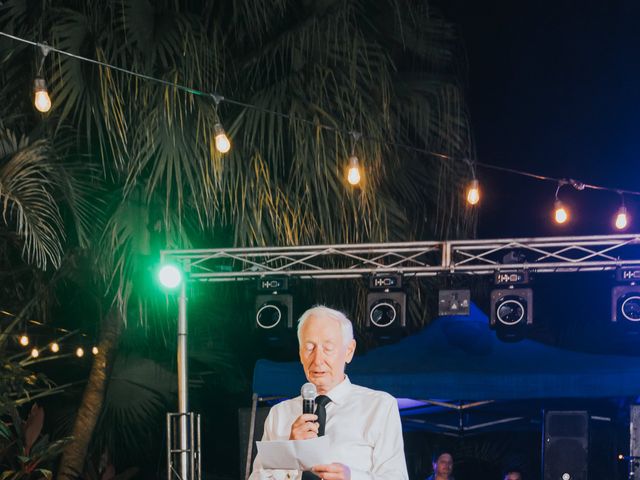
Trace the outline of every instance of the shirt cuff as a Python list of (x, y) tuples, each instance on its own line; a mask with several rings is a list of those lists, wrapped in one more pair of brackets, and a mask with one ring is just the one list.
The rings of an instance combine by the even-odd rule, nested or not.
[(267, 469), (261, 469), (259, 472), (259, 480), (301, 480), (301, 476), (302, 472), (297, 470), (289, 470)]

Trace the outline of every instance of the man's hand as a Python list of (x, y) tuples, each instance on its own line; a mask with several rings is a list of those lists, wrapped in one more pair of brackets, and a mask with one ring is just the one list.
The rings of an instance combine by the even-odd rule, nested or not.
[(289, 440), (301, 440), (305, 439), (316, 438), (318, 434), (319, 425), (316, 421), (318, 417), (314, 414), (303, 414), (294, 421), (291, 427)]
[(350, 470), (348, 466), (340, 463), (331, 463), (333, 464), (321, 465), (317, 465), (312, 468), (312, 472), (319, 476), (323, 480), (351, 480), (351, 474)]

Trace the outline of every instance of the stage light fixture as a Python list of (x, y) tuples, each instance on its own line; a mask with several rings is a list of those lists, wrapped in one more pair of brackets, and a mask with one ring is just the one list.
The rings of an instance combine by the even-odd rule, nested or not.
[(511, 288), (498, 289), (491, 292), (491, 305), (490, 324), (491, 328), (495, 329), (499, 338), (504, 341), (518, 341), (524, 338), (527, 327), (533, 323), (533, 291), (529, 288)]
[(462, 290), (443, 290), (439, 291), (439, 295), (438, 312), (439, 316), (460, 315), (470, 315), (470, 309), (471, 297), (470, 290)]
[(636, 285), (631, 285), (627, 286), (617, 286), (612, 289), (612, 322), (630, 322), (640, 327), (640, 286)]
[(613, 287), (611, 294), (611, 321), (625, 330), (631, 328), (631, 332), (640, 332), (640, 267), (626, 267), (616, 270), (616, 281), (622, 284)]
[(287, 277), (279, 278), (274, 277), (268, 278), (260, 279), (258, 283), (258, 290), (259, 294), (255, 297), (255, 328), (264, 336), (268, 343), (273, 344), (280, 344), (289, 338), (293, 329), (293, 297), (288, 292), (289, 285)]
[(173, 289), (177, 287), (182, 283), (183, 279), (183, 274), (181, 270), (176, 266), (171, 264), (166, 264), (161, 267), (158, 272), (158, 278), (162, 286), (169, 289)]
[(406, 294), (402, 289), (402, 276), (397, 274), (383, 274), (370, 277), (369, 287), (370, 291), (367, 296), (367, 315), (365, 323), (367, 330), (371, 331), (378, 340), (385, 343), (397, 340), (403, 336), (406, 325)]

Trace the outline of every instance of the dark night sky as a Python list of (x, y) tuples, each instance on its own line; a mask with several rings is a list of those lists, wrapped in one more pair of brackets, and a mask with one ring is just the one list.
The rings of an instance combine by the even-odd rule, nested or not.
[[(638, 161), (640, 114), (640, 4), (637, 0), (537, 1), (510, 1), (442, 0), (445, 17), (458, 24), (469, 58), (469, 84), (468, 97), (479, 161), (533, 172), (553, 177), (570, 177), (589, 183), (631, 190), (640, 190)], [(619, 196), (613, 192), (577, 191), (563, 186), (560, 198), (572, 208), (573, 217), (569, 225), (558, 227), (551, 222), (551, 212), (556, 185), (480, 168), (478, 174), (483, 190), (478, 232), (480, 238), (618, 233), (611, 227), (612, 217), (620, 202)], [(631, 214), (639, 218), (627, 231), (638, 232), (640, 228), (640, 198), (626, 197), (626, 202)]]

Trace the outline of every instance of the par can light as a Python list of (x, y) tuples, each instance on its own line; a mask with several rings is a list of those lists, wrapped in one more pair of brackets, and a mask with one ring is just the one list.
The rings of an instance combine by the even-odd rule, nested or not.
[(373, 305), (370, 311), (370, 315), (369, 316), (371, 324), (379, 328), (386, 328), (392, 325), (398, 315), (399, 305), (395, 302), (383, 300)]
[(494, 290), (491, 293), (490, 327), (496, 330), (498, 338), (504, 341), (518, 341), (524, 338), (527, 330), (527, 327), (533, 323), (533, 292), (531, 288), (506, 288)]
[(525, 315), (525, 307), (523, 299), (521, 297), (513, 296), (508, 296), (500, 300), (496, 307), (496, 318), (501, 323), (508, 326), (516, 325), (524, 319)]
[(259, 328), (266, 329), (271, 329), (276, 327), (282, 319), (283, 315), (282, 311), (283, 307), (278, 301), (273, 303), (267, 303), (259, 307), (256, 313), (256, 323)]
[(612, 293), (612, 315), (611, 320), (614, 322), (624, 322), (622, 323), (632, 322), (633, 324), (640, 325), (640, 286), (636, 285), (630, 285), (626, 286), (618, 286), (613, 288)]

